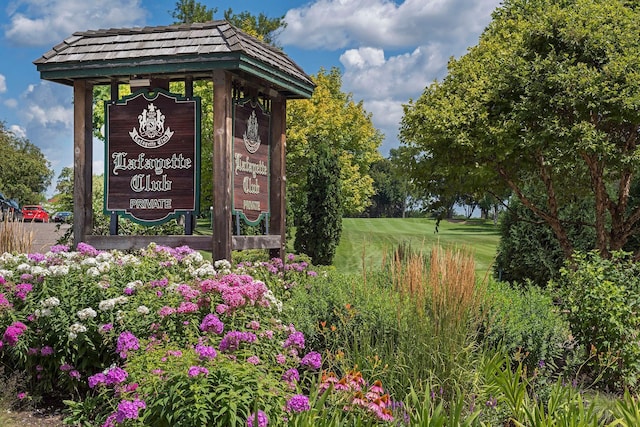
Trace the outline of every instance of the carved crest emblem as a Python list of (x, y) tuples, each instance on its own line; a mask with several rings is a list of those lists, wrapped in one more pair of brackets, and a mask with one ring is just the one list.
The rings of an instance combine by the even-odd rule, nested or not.
[(258, 122), (254, 109), (247, 123), (247, 128), (243, 135), (244, 144), (246, 148), (249, 153), (254, 154), (258, 149), (261, 143), (260, 137), (258, 132), (259, 128)]
[(144, 148), (157, 148), (167, 143), (174, 134), (169, 127), (165, 130), (164, 125), (165, 121), (165, 117), (159, 109), (150, 103), (148, 108), (144, 109), (138, 117), (139, 125), (138, 129), (134, 128), (129, 134), (135, 143)]

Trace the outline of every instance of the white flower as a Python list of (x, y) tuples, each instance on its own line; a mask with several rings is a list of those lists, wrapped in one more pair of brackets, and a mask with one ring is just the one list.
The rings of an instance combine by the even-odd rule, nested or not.
[(52, 311), (48, 308), (47, 308), (40, 310), (41, 309), (36, 309), (34, 313), (37, 318), (45, 317), (49, 317), (52, 315)]
[(53, 265), (49, 267), (49, 272), (54, 276), (64, 276), (68, 275), (69, 271), (69, 266), (65, 265)]
[(111, 268), (111, 264), (108, 262), (102, 262), (97, 265), (97, 269), (102, 273), (104, 273), (108, 272)]
[(116, 313), (116, 321), (118, 322), (122, 322), (125, 318), (125, 314), (122, 310), (118, 310)]
[(96, 277), (100, 275), (100, 271), (95, 267), (90, 267), (86, 272), (87, 275), (89, 276)]
[(197, 264), (202, 264), (204, 260), (202, 254), (196, 251), (186, 255), (182, 260), (182, 262), (188, 265)]
[(275, 307), (278, 312), (282, 312), (283, 304), (280, 300), (278, 300), (270, 289), (264, 293), (263, 297), (269, 302), (271, 306)]
[(113, 260), (113, 256), (111, 253), (107, 252), (101, 252), (95, 257), (97, 261), (102, 262), (109, 262)]
[(80, 323), (75, 323), (70, 326), (69, 327), (69, 333), (68, 335), (70, 339), (74, 340), (80, 332), (81, 333), (85, 333), (87, 330), (86, 326)]
[(96, 266), (98, 263), (96, 259), (90, 257), (85, 259), (80, 263), (84, 266)]
[(227, 260), (217, 260), (216, 262), (215, 260), (214, 267), (218, 270), (229, 270), (231, 269), (231, 265), (229, 261)]
[(49, 297), (45, 299), (40, 301), (40, 304), (45, 308), (50, 308), (55, 307), (60, 305), (60, 301), (58, 298), (54, 297)]
[(213, 277), (217, 274), (213, 266), (209, 263), (210, 264), (205, 264), (196, 269), (190, 270), (190, 274), (195, 278), (200, 278)]
[(6, 252), (1, 255), (0, 256), (0, 262), (4, 263), (5, 264), (12, 264), (18, 262), (19, 259), (17, 255), (15, 256), (10, 253)]
[(115, 306), (115, 301), (112, 299), (107, 299), (109, 300), (104, 300), (100, 302), (98, 306), (99, 310), (104, 311), (108, 311), (112, 310)]
[(16, 271), (25, 272), (29, 272), (31, 269), (31, 265), (30, 265), (26, 263), (21, 263), (23, 264), (19, 264), (16, 268)]
[(106, 300), (101, 301), (98, 306), (99, 310), (104, 311), (108, 311), (112, 310), (115, 306), (117, 304), (122, 304), (126, 303), (128, 299), (127, 298), (126, 296), (118, 296), (120, 297), (113, 298)]
[(81, 321), (82, 320), (86, 320), (90, 318), (95, 318), (97, 315), (96, 311), (89, 307), (83, 309), (79, 311), (78, 312), (77, 314)]
[(46, 268), (45, 268), (38, 266), (33, 266), (31, 270), (31, 274), (34, 276), (48, 276), (49, 274), (49, 270)]
[(0, 269), (0, 276), (4, 277), (5, 279), (13, 277), (13, 271), (9, 270)]
[(141, 280), (137, 280), (132, 282), (127, 283), (126, 288), (132, 290), (143, 285), (143, 283)]
[(125, 254), (120, 260), (123, 266), (124, 265), (129, 265), (129, 264), (133, 265), (137, 265), (141, 263), (141, 262), (135, 255), (129, 254)]
[(142, 305), (138, 307), (136, 311), (140, 314), (145, 315), (149, 314), (150, 310), (149, 308), (143, 305)]

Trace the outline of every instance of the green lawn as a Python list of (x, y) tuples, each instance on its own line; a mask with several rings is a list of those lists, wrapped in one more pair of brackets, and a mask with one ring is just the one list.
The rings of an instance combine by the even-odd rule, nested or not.
[[(379, 268), (384, 255), (402, 243), (408, 243), (415, 249), (422, 249), (426, 252), (436, 242), (445, 247), (461, 247), (470, 248), (475, 256), (477, 273), (482, 276), (493, 263), (499, 238), (498, 229), (491, 221), (473, 220), (462, 222), (441, 221), (439, 228), (439, 232), (435, 234), (435, 220), (424, 218), (344, 218), (342, 236), (334, 261), (334, 265), (338, 271), (353, 273), (363, 270), (363, 257), (369, 270)], [(197, 234), (211, 234), (210, 220), (198, 220)], [(289, 242), (288, 250), (292, 250), (293, 243)]]
[(474, 220), (463, 222), (454, 222), (442, 221), (439, 226), (439, 232), (435, 234), (435, 220), (424, 218), (344, 218), (342, 236), (334, 261), (334, 265), (339, 271), (350, 272), (362, 271), (363, 259), (368, 269), (379, 268), (385, 252), (389, 252), (400, 243), (408, 243), (415, 249), (425, 249), (425, 253), (434, 243), (439, 243), (445, 247), (461, 247), (470, 248), (475, 256), (477, 269), (479, 274), (484, 274), (493, 263), (499, 238), (498, 228), (490, 221)]

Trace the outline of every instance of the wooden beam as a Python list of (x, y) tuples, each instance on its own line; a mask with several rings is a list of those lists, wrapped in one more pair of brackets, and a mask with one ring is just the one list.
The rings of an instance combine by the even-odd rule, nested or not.
[(85, 80), (74, 80), (74, 221), (73, 225), (74, 241), (74, 246), (83, 241), (92, 233), (93, 223), (92, 200), (92, 153), (93, 149), (92, 138), (92, 123), (93, 85)]
[(271, 251), (271, 256), (280, 258), (284, 260), (285, 255), (286, 237), (286, 205), (285, 201), (286, 187), (286, 163), (285, 159), (286, 143), (286, 101), (283, 97), (279, 96), (272, 99), (271, 106), (271, 137), (270, 154), (271, 162), (270, 191), (270, 207), (271, 211), (270, 224), (270, 234), (278, 235), (280, 239), (279, 251), (275, 250)]
[(232, 204), (232, 105), (232, 78), (229, 72), (222, 70), (215, 70), (213, 74), (214, 96), (213, 102), (214, 106), (213, 177), (213, 232), (213, 247), (212, 256), (214, 261), (222, 259), (231, 260), (232, 242), (232, 222), (231, 218)]

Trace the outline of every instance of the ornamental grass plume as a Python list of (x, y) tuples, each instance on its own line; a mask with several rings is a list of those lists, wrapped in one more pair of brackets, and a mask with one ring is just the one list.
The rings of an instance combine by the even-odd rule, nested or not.
[(462, 250), (444, 249), (438, 245), (434, 245), (431, 252), (429, 278), (429, 285), (431, 308), (436, 334), (445, 333), (459, 330), (466, 327), (470, 315), (475, 312), (480, 302), (476, 286), (475, 263), (473, 256), (469, 250)]
[(4, 221), (0, 222), (0, 254), (5, 252), (12, 253), (30, 253), (31, 251), (34, 239), (34, 230), (26, 230), (24, 222), (9, 222), (8, 216), (5, 216)]

